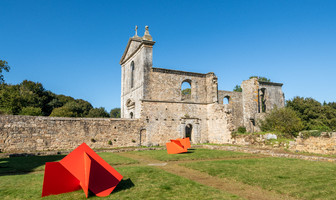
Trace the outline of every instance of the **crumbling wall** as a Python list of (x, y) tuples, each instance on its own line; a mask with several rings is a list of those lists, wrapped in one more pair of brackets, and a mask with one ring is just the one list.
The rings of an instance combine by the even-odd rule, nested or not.
[(143, 122), (139, 120), (123, 119), (117, 119), (103, 118), (99, 119), (93, 118), (69, 118), (47, 117), (22, 116), (0, 115), (0, 150), (3, 152), (28, 152), (43, 151), (66, 150), (71, 150), (75, 148), (79, 145), (84, 142), (93, 148), (106, 148), (130, 146), (135, 146), (140, 145), (140, 134), (141, 130), (145, 129)]
[[(220, 105), (224, 105), (229, 112), (231, 113), (232, 117), (232, 121), (235, 130), (240, 126), (244, 126), (243, 116), (243, 109), (242, 92), (238, 92), (228, 91), (219, 90), (218, 93), (218, 102)], [(223, 100), (224, 98), (228, 98), (228, 104), (224, 104)]]

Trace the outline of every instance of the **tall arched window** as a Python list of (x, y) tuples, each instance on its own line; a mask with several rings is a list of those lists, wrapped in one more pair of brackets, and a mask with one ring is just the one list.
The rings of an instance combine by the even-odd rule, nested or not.
[(184, 100), (190, 100), (191, 98), (191, 80), (184, 80), (181, 85), (181, 99)]
[(223, 104), (229, 104), (230, 98), (229, 96), (225, 96), (223, 99)]
[(131, 64), (131, 82), (130, 85), (132, 89), (134, 85), (134, 61), (132, 61)]

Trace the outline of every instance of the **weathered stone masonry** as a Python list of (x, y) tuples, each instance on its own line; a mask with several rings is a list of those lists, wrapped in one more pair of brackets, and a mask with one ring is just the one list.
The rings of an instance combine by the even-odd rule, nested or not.
[[(258, 130), (257, 121), (262, 115), (276, 106), (279, 107), (284, 107), (284, 96), (281, 89), (282, 84), (276, 83), (268, 83), (260, 82), (255, 78), (242, 82), (243, 92), (237, 92), (218, 90), (217, 77), (213, 72), (205, 73), (207, 74), (159, 68), (153, 67), (153, 47), (155, 43), (149, 34), (147, 26), (144, 37), (140, 37), (136, 34), (134, 37), (130, 38), (120, 62), (122, 74), (121, 87), (121, 117), (126, 118), (135, 118), (144, 121), (146, 125), (146, 137), (145, 144), (150, 145), (156, 144), (163, 145), (171, 139), (179, 137), (190, 137), (192, 143), (202, 143), (206, 142), (217, 143), (231, 143), (231, 133), (240, 126), (245, 126), (249, 132), (253, 132)], [(186, 97), (181, 91), (181, 86), (185, 83), (189, 83), (191, 92)], [(226, 103), (222, 102), (225, 98)]]
[(75, 148), (83, 142), (87, 143), (92, 148), (106, 148), (130, 146), (136, 146), (141, 145), (142, 134), (144, 136), (144, 124), (142, 121), (133, 119), (105, 119), (83, 118), (65, 118), (22, 116), (0, 115), (0, 150), (3, 152), (28, 152), (43, 151), (66, 150), (71, 150)]

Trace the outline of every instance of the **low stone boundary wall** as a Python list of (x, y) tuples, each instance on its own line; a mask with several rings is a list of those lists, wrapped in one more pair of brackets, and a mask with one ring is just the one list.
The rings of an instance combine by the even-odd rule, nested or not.
[(289, 149), (293, 151), (306, 152), (320, 154), (336, 154), (336, 134), (331, 134), (331, 137), (310, 137), (306, 139), (300, 138), (301, 137), (296, 138), (295, 142), (291, 142), (289, 146)]
[(119, 147), (136, 146), (140, 145), (140, 137), (141, 131), (145, 128), (143, 123), (139, 120), (129, 119), (93, 118), (68, 118), (24, 116), (0, 115), (0, 152), (13, 152), (17, 153), (22, 152), (28, 153), (42, 151), (54, 151), (71, 150), (75, 148), (83, 142), (87, 143), (92, 149)]
[(272, 149), (257, 149), (245, 147), (235, 146), (226, 146), (206, 145), (202, 145), (198, 147), (200, 147), (210, 149), (222, 150), (229, 151), (235, 151), (247, 153), (260, 154), (266, 155), (274, 157), (278, 157), (293, 158), (306, 160), (315, 161), (319, 161), (336, 162), (336, 158), (325, 157), (317, 156), (313, 156), (301, 155), (285, 153), (278, 153), (276, 152)]
[[(299, 152), (303, 152), (321, 154), (336, 155), (336, 133), (334, 132), (332, 133), (322, 133), (320, 137), (314, 137), (312, 136), (308, 138), (303, 138), (299, 136), (292, 141), (287, 142), (275, 142), (271, 147), (278, 148), (278, 147), (285, 148), (292, 151)], [(265, 135), (256, 135), (250, 134), (248, 135), (241, 135), (236, 137), (232, 139), (232, 144), (239, 145), (251, 145), (263, 148), (266, 147), (270, 147), (270, 146), (270, 142), (265, 138)]]

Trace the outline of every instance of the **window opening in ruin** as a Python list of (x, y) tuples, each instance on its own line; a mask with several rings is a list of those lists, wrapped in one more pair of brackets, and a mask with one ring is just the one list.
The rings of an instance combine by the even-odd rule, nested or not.
[(192, 136), (191, 138), (192, 134), (192, 125), (191, 124), (187, 124), (185, 128), (185, 137), (189, 137), (189, 138), (191, 142)]
[(130, 118), (133, 119), (133, 112), (130, 113)]
[(181, 87), (181, 100), (190, 100), (191, 98), (191, 80), (186, 80), (182, 82)]
[(229, 104), (230, 97), (229, 96), (225, 96), (223, 99), (223, 104)]
[(132, 61), (131, 66), (131, 85), (130, 83), (131, 88), (133, 88), (134, 82), (134, 61)]
[(266, 96), (265, 98), (266, 94), (266, 88), (262, 88), (261, 90), (260, 88), (260, 94), (261, 112), (266, 112)]

